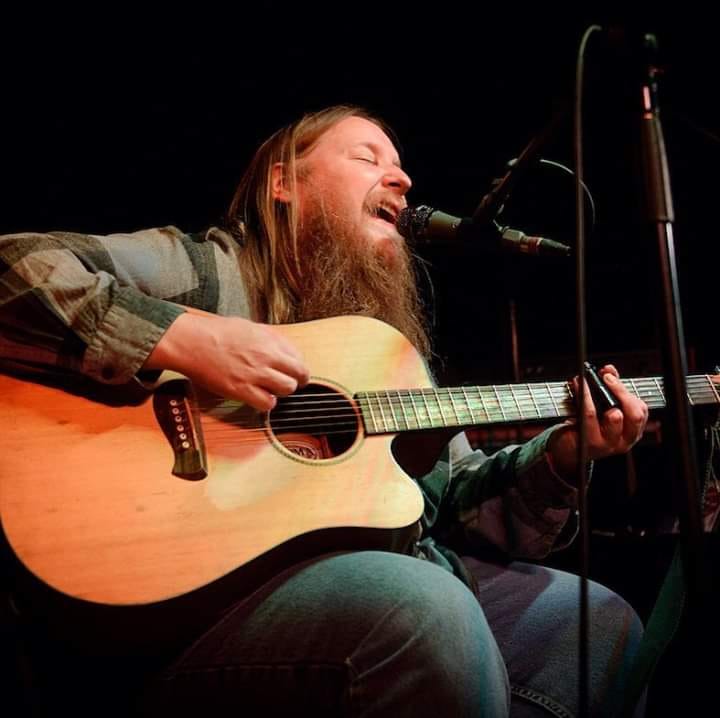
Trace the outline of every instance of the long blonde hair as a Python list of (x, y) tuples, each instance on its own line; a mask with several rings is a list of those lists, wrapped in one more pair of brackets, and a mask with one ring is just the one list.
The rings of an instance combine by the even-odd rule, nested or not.
[(283, 186), (294, 199), (298, 175), (298, 161), (310, 152), (323, 134), (340, 121), (353, 116), (360, 117), (376, 124), (392, 137), (392, 133), (383, 122), (362, 108), (348, 105), (337, 105), (315, 112), (306, 114), (297, 121), (277, 131), (260, 146), (251, 161), (236, 190), (226, 217), (226, 228), (244, 247), (243, 273), (249, 298), (256, 320), (272, 323), (287, 323), (298, 319), (295, 312), (301, 293), (301, 267), (298, 244), (298, 215), (296, 201), (284, 202), (276, 200), (273, 194), (273, 167), (279, 162), (283, 168)]

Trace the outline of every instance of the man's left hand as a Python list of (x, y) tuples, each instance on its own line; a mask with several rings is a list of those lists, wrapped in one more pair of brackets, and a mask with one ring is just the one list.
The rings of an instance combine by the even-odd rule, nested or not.
[[(648, 407), (644, 402), (629, 391), (620, 379), (617, 369), (611, 365), (605, 365), (599, 372), (602, 379), (619, 404), (619, 408), (612, 408), (599, 416), (586, 382), (584, 392), (584, 414), (582, 418), (586, 426), (588, 453), (588, 459), (596, 459), (627, 452), (642, 436), (648, 418)], [(578, 444), (577, 420), (566, 424), (555, 432), (550, 439), (548, 447), (551, 462), (556, 472), (565, 477), (571, 476), (576, 472)], [(576, 377), (573, 381), (576, 393), (580, 390), (580, 382)]]

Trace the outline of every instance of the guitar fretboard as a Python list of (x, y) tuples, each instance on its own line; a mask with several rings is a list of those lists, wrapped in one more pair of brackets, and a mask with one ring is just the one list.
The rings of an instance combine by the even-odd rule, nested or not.
[[(377, 434), (447, 427), (527, 422), (565, 418), (574, 415), (575, 402), (569, 382), (546, 382), (548, 383), (457, 387), (413, 390), (388, 390), (358, 393), (355, 397), (361, 409), (367, 434)], [(645, 401), (651, 409), (664, 408), (665, 402), (662, 377), (623, 379), (624, 385), (631, 393)], [(692, 405), (720, 404), (720, 397), (709, 375), (695, 375), (687, 378), (688, 402)]]

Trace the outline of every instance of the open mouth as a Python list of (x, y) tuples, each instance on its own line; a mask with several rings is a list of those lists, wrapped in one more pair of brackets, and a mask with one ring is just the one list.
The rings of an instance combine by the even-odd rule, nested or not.
[(396, 225), (397, 217), (397, 212), (393, 209), (383, 206), (379, 206), (374, 209), (372, 214), (379, 219), (384, 221), (394, 226)]

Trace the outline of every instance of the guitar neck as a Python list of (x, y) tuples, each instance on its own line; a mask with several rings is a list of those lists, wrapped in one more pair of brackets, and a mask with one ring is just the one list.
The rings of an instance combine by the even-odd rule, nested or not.
[[(491, 425), (563, 419), (575, 415), (575, 402), (570, 384), (566, 382), (544, 382), (546, 383), (479, 386), (362, 392), (356, 395), (368, 434), (379, 434), (449, 427)], [(644, 400), (651, 410), (664, 408), (666, 404), (662, 377), (623, 379), (627, 391)], [(720, 397), (710, 375), (692, 375), (687, 378), (687, 394), (690, 405), (720, 405)]]

